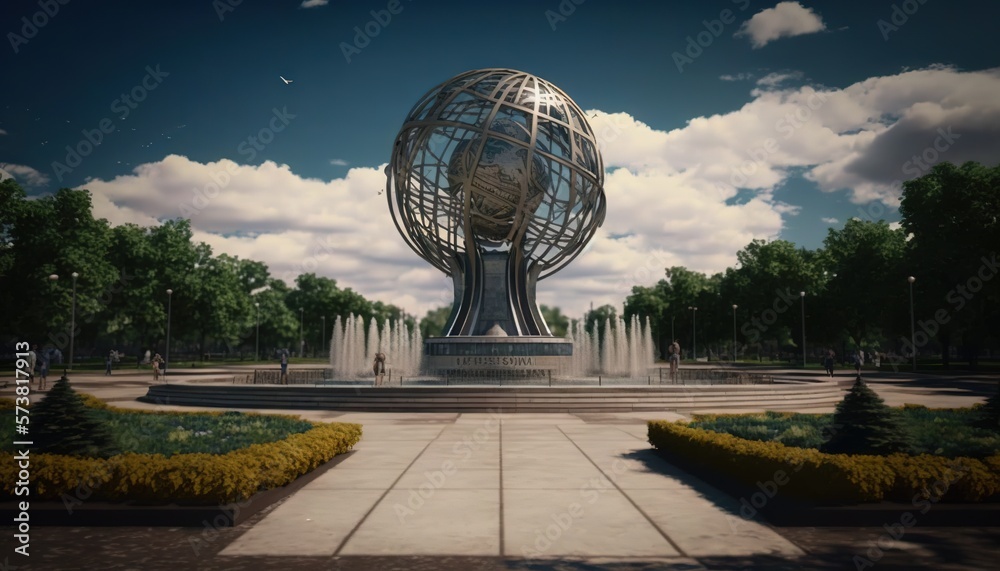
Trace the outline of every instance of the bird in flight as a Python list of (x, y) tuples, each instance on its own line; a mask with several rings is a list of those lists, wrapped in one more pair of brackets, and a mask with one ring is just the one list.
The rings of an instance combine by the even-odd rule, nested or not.
[(289, 80), (279, 75), (279, 77), (286, 85), (292, 83), (293, 80)]

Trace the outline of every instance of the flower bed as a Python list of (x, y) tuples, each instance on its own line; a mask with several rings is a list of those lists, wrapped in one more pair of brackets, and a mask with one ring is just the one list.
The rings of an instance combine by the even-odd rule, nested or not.
[[(283, 486), (352, 448), (361, 437), (361, 425), (342, 423), (310, 423), (311, 429), (274, 442), (254, 444), (222, 454), (197, 453), (161, 454), (125, 453), (103, 459), (47, 454), (30, 454), (31, 491), (30, 498), (36, 500), (78, 498), (110, 501), (179, 502), (211, 504), (240, 501), (260, 491)], [(0, 491), (0, 500), (12, 500), (19, 467), (12, 455), (4, 454), (0, 459), (0, 476), (4, 484)], [(86, 397), (89, 406), (130, 414), (137, 413), (109, 407), (91, 397)], [(223, 415), (227, 413), (148, 412), (140, 414)], [(243, 415), (250, 418), (258, 415)]]
[(648, 425), (649, 442), (656, 448), (685, 462), (724, 474), (744, 485), (754, 486), (761, 482), (781, 481), (782, 496), (823, 504), (842, 504), (885, 501), (914, 502), (921, 498), (957, 502), (1000, 501), (1000, 454), (982, 458), (948, 458), (925, 454), (914, 456), (899, 454), (880, 456), (825, 454), (814, 449), (792, 448), (780, 443), (747, 440), (734, 436), (691, 427), (682, 422), (652, 421)]

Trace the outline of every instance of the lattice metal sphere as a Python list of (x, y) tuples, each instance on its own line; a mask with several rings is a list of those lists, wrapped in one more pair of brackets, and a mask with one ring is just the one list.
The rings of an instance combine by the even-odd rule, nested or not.
[(453, 273), (453, 256), (478, 248), (485, 250), (518, 250), (540, 279), (556, 272), (576, 256), (604, 220), (603, 164), (594, 133), (582, 111), (565, 93), (547, 81), (527, 73), (505, 69), (483, 69), (463, 73), (430, 90), (412, 109), (398, 134), (387, 170), (387, 197), (398, 230), (417, 253), (447, 274)]

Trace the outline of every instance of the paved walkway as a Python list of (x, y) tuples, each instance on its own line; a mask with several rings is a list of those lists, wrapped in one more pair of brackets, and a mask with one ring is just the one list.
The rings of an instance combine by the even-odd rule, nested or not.
[(461, 414), (451, 424), (381, 424), (373, 413), (338, 417), (338, 421), (365, 421), (365, 437), (350, 458), (310, 483), (220, 553), (224, 556), (282, 555), (410, 555), (499, 556), (533, 559), (603, 558), (641, 558), (698, 567), (697, 557), (708, 555), (772, 555), (796, 557), (804, 552), (766, 526), (739, 519), (737, 502), (682, 473), (654, 455), (645, 441), (644, 424), (589, 424), (574, 416), (562, 414), (499, 415), (493, 414)]
[[(678, 419), (675, 413), (577, 414), (340, 413), (335, 411), (273, 411), (300, 415), (313, 420), (358, 422), (364, 425), (364, 437), (347, 459), (277, 505), (236, 528), (219, 530), (114, 528), (103, 529), (39, 528), (33, 568), (74, 568), (96, 560), (105, 568), (162, 568), (175, 565), (214, 569), (306, 568), (357, 569), (732, 569), (753, 568), (822, 569), (851, 568), (852, 555), (865, 553), (867, 539), (878, 538), (881, 529), (811, 530), (807, 528), (775, 528), (738, 516), (739, 502), (658, 458), (646, 442), (646, 418)], [(926, 568), (972, 569), (999, 558), (1000, 533), (989, 532), (970, 539), (971, 530), (928, 530), (893, 543), (879, 569)], [(938, 386), (938, 377), (876, 380), (872, 384), (887, 400), (949, 406), (968, 405), (982, 398), (975, 389)], [(123, 407), (166, 408), (131, 400), (145, 391), (149, 376), (120, 374), (110, 377), (77, 374), (75, 386)], [(918, 553), (927, 567), (912, 564)]]

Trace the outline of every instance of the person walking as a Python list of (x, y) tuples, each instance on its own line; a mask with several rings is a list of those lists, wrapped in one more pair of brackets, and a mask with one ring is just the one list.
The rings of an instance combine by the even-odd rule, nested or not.
[(114, 352), (113, 349), (106, 357), (105, 366), (106, 364), (105, 372), (105, 376), (110, 376), (112, 373), (113, 356)]
[(824, 358), (824, 365), (827, 373), (829, 377), (833, 377), (835, 361), (835, 354), (832, 349), (827, 351), (827, 353)]
[(855, 354), (853, 358), (853, 362), (857, 375), (860, 376), (861, 370), (864, 363), (864, 354), (862, 350), (858, 349)]

